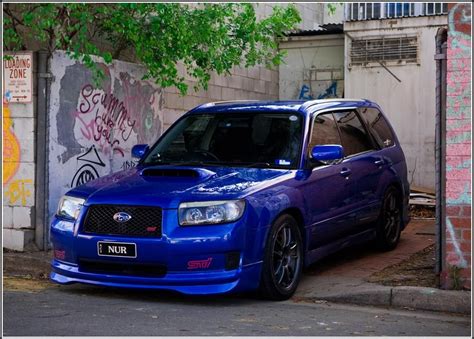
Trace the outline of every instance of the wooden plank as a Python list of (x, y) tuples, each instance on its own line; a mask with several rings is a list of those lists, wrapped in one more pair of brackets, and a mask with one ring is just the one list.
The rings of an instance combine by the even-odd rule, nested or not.
[(410, 205), (414, 205), (431, 206), (435, 206), (436, 203), (435, 200), (431, 199), (410, 199), (409, 202)]
[(435, 190), (433, 189), (417, 186), (410, 186), (410, 188), (411, 192), (415, 192), (426, 193), (430, 194), (435, 195)]

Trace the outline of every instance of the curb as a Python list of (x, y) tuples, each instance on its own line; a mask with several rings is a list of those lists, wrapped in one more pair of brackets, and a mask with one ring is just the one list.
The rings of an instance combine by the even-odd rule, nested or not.
[(396, 287), (392, 288), (391, 302), (391, 306), (396, 307), (408, 307), (416, 309), (441, 312), (460, 313), (460, 314), (469, 315), (471, 314), (471, 291), (465, 291), (441, 290), (440, 289), (416, 287), (402, 286), (404, 287)]
[(406, 286), (392, 287), (381, 286), (367, 290), (363, 290), (333, 295), (300, 297), (303, 299), (314, 301), (321, 300), (338, 303), (342, 303), (388, 307), (399, 308), (407, 308), (427, 311), (457, 313), (464, 315), (471, 315), (471, 291), (459, 291), (443, 290), (431, 288)]

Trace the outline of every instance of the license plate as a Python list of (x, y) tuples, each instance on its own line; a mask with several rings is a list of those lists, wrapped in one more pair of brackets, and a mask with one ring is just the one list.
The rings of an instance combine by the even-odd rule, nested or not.
[(97, 243), (98, 249), (98, 255), (101, 256), (124, 257), (136, 258), (136, 243), (110, 242), (106, 242), (100, 241)]

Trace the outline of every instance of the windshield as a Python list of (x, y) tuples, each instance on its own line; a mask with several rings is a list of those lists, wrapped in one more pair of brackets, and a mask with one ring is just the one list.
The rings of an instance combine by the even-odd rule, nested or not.
[(219, 165), (257, 167), (296, 168), (298, 164), (302, 138), (303, 118), (296, 114), (282, 113), (241, 112), (237, 113), (196, 114), (187, 116), (174, 125), (154, 147), (143, 161), (142, 164), (205, 165)]

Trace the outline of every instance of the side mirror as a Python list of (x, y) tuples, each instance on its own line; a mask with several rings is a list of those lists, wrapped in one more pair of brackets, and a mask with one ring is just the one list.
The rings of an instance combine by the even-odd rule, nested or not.
[(133, 146), (131, 151), (133, 159), (134, 158), (141, 159), (146, 152), (148, 151), (149, 147), (147, 144), (140, 144)]
[(311, 152), (311, 156), (313, 160), (322, 161), (332, 161), (341, 159), (344, 157), (344, 153), (343, 148), (341, 145), (317, 145), (313, 147)]

